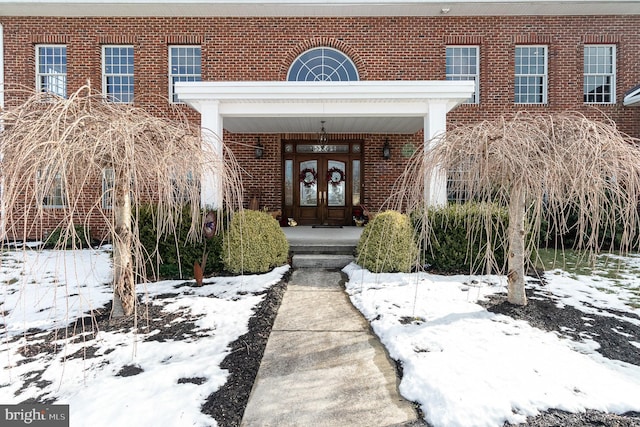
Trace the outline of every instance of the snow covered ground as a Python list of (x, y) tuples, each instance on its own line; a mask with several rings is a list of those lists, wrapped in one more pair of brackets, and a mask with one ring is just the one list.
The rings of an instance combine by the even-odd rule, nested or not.
[[(344, 271), (350, 276), (347, 287), (352, 303), (363, 313), (393, 358), (402, 362), (404, 375), (399, 388), (403, 396), (420, 404), (428, 422), (435, 426), (502, 426), (505, 420), (516, 423), (547, 409), (554, 408), (572, 412), (580, 412), (590, 409), (616, 413), (640, 410), (640, 366), (606, 358), (596, 352), (598, 344), (588, 338), (579, 343), (555, 333), (542, 331), (521, 320), (489, 312), (476, 302), (491, 294), (506, 293), (506, 278), (497, 276), (440, 276), (429, 274), (373, 274), (351, 263)], [(640, 276), (611, 279), (594, 276), (573, 276), (561, 270), (555, 270), (546, 274), (547, 285), (533, 285), (534, 298), (544, 295), (556, 301), (557, 306), (571, 306), (584, 312), (585, 324), (592, 315), (614, 315), (600, 309), (614, 309), (618, 319), (633, 325), (640, 325), (640, 309), (637, 308)], [(637, 349), (637, 360), (640, 365), (640, 337), (629, 335), (628, 339)], [(626, 265), (635, 268), (639, 265), (639, 258), (625, 258)]]
[[(246, 332), (249, 318), (254, 314), (252, 310), (265, 296), (257, 294), (279, 281), (289, 267), (281, 267), (267, 274), (239, 277), (223, 277), (205, 280), (203, 287), (183, 286), (185, 281), (166, 281), (149, 284), (140, 293), (153, 304), (162, 304), (162, 311), (174, 314), (173, 322), (196, 318), (196, 327), (188, 337), (153, 339), (161, 330), (144, 333), (99, 330), (94, 340), (92, 327), (85, 332), (77, 330), (68, 338), (61, 334), (54, 343), (62, 348), (56, 355), (46, 352), (30, 357), (21, 347), (42, 342), (49, 331), (62, 327), (89, 310), (101, 307), (111, 299), (111, 262), (107, 251), (82, 250), (62, 252), (46, 251), (39, 253), (34, 251), (2, 253), (0, 310), (3, 314), (3, 338), (0, 347), (0, 402), (4, 404), (20, 403), (30, 399), (70, 405), (71, 425), (112, 426), (214, 426), (216, 421), (201, 412), (201, 407), (207, 397), (225, 383), (227, 374), (219, 365), (229, 352), (228, 345)], [(26, 339), (21, 335), (30, 328), (40, 328), (42, 332)]]
[[(162, 335), (162, 327), (145, 332), (95, 331), (89, 326), (56, 337), (57, 352), (26, 353), (25, 344), (47, 345), (43, 340), (51, 330), (62, 328), (87, 312), (101, 308), (111, 299), (111, 264), (108, 250), (57, 251), (20, 251), (0, 253), (0, 312), (3, 321), (0, 348), (0, 403), (10, 404), (32, 399), (70, 405), (72, 425), (200, 426), (215, 425), (214, 419), (200, 412), (204, 400), (225, 382), (226, 372), (219, 365), (230, 350), (227, 345), (246, 332), (253, 308), (265, 297), (259, 293), (280, 280), (288, 266), (263, 275), (210, 278), (203, 287), (185, 286), (184, 281), (166, 281), (149, 284), (139, 293), (164, 313), (170, 313), (168, 322), (174, 324), (188, 318), (197, 325), (187, 336), (174, 339)], [(367, 317), (393, 358), (401, 361), (405, 372), (399, 389), (406, 398), (420, 403), (427, 419), (433, 426), (501, 426), (505, 420), (517, 423), (550, 407), (579, 412), (588, 408), (619, 413), (640, 410), (640, 366), (606, 358), (596, 352), (597, 344), (593, 341), (576, 342), (560, 334), (543, 331), (507, 316), (491, 313), (477, 303), (488, 295), (506, 292), (504, 278), (496, 276), (440, 276), (423, 273), (409, 274), (373, 274), (352, 263), (344, 270), (348, 275), (347, 291), (356, 307)], [(558, 305), (576, 307), (588, 316), (608, 314), (637, 327), (640, 323), (638, 280), (633, 268), (640, 268), (640, 258), (624, 258), (629, 267), (617, 278), (571, 275), (559, 269), (547, 274), (548, 285), (536, 287), (535, 294), (555, 300)], [(640, 362), (640, 337), (629, 334), (628, 340), (636, 347)], [(26, 340), (24, 331), (40, 329)], [(601, 312), (599, 308), (616, 309), (615, 313)]]

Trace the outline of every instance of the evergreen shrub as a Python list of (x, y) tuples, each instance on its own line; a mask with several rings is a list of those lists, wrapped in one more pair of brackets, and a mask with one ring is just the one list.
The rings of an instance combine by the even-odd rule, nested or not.
[(222, 238), (221, 232), (210, 239), (204, 239), (200, 242), (194, 242), (186, 238), (191, 225), (191, 219), (188, 205), (184, 208), (181, 222), (176, 225), (176, 233), (171, 233), (158, 236), (157, 229), (155, 225), (155, 206), (147, 205), (140, 208), (138, 213), (139, 237), (147, 254), (147, 272), (155, 272), (155, 279), (182, 279), (193, 278), (193, 266), (196, 261), (202, 265), (203, 254), (207, 252), (206, 263), (204, 267), (204, 276), (211, 275), (222, 270), (221, 256)]
[(361, 266), (372, 272), (378, 273), (387, 272), (410, 272), (417, 260), (418, 248), (414, 236), (414, 231), (409, 216), (396, 211), (389, 210), (378, 214), (366, 225), (364, 229), (356, 249), (357, 258), (356, 262)]
[[(469, 202), (464, 204), (452, 203), (444, 207), (432, 208), (425, 211), (429, 226), (423, 228), (424, 212), (414, 212), (411, 218), (418, 233), (422, 230), (421, 253), (422, 262), (432, 270), (442, 273), (485, 273), (489, 265), (494, 273), (506, 271), (506, 261), (505, 246), (508, 235), (508, 210), (495, 204)], [(487, 225), (491, 230), (491, 234), (486, 231)]]
[(49, 249), (76, 249), (87, 248), (91, 246), (89, 237), (87, 234), (88, 231), (81, 225), (75, 225), (73, 231), (64, 229), (60, 227), (57, 228), (49, 234), (44, 243), (42, 248)]
[[(589, 247), (588, 241), (592, 238), (594, 223), (586, 223), (581, 231), (579, 227), (580, 217), (574, 205), (565, 208), (561, 215), (567, 220), (564, 227), (558, 226), (553, 218), (549, 218), (548, 214), (541, 220), (539, 246), (543, 248), (566, 249), (585, 249)], [(598, 225), (599, 229), (599, 237), (596, 250), (611, 251), (628, 250), (636, 252), (640, 251), (640, 224), (636, 223), (631, 231), (635, 238), (625, 246), (622, 239), (625, 234), (624, 224), (616, 218), (615, 212), (610, 208), (602, 210)]]
[(263, 273), (269, 271), (273, 268), (285, 264), (288, 258), (289, 246), (287, 239), (278, 222), (267, 212), (253, 210), (243, 210), (234, 214), (230, 222), (228, 230), (224, 233), (223, 239), (222, 256), (224, 268), (231, 273)]

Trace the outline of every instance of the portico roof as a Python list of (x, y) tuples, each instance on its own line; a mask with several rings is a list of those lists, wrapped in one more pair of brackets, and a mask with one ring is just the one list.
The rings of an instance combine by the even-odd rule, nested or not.
[(225, 130), (240, 133), (298, 133), (319, 132), (321, 119), (325, 121), (327, 133), (414, 133), (424, 128), (424, 120), (435, 104), (444, 114), (471, 97), (475, 84), (470, 81), (364, 81), (342, 82), (288, 82), (284, 81), (252, 82), (227, 82), (176, 82), (176, 92), (180, 99), (202, 114), (209, 108), (215, 108), (217, 114), (223, 118)]
[(623, 105), (628, 106), (636, 106), (640, 107), (640, 84), (627, 92), (623, 100)]

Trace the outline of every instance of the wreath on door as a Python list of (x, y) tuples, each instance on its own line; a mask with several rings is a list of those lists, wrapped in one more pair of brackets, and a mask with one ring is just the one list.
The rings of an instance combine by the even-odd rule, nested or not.
[(336, 167), (334, 167), (328, 170), (326, 178), (329, 183), (334, 186), (338, 186), (341, 183), (345, 181), (345, 172), (340, 169)]
[(317, 174), (315, 169), (311, 168), (306, 168), (301, 171), (301, 172), (299, 176), (299, 181), (306, 187), (311, 187), (315, 185), (317, 181)]

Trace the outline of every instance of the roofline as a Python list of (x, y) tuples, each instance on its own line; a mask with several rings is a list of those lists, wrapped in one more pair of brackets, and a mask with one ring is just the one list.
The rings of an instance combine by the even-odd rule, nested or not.
[(626, 93), (624, 98), (623, 101), (623, 105), (626, 106), (640, 106), (640, 85), (638, 85)]
[(540, 0), (536, 1), (490, 0), (297, 0), (127, 0), (42, 0), (38, 1), (24, 0), (0, 0), (0, 16), (63, 16), (68, 17), (91, 16), (195, 16), (241, 17), (316, 16), (495, 16), (503, 15), (518, 16), (618, 15), (640, 15), (640, 0)]

